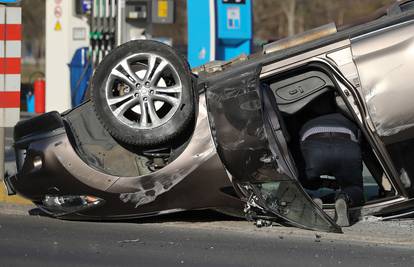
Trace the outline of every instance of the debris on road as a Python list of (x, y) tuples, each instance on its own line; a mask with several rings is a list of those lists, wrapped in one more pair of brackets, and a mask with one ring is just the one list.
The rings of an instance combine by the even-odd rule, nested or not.
[(126, 240), (118, 241), (119, 244), (131, 243), (135, 243), (140, 242), (140, 239), (138, 238), (136, 239), (130, 240)]

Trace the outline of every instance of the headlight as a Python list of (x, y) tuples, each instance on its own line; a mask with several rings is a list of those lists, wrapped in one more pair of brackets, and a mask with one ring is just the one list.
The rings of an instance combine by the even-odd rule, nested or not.
[(56, 216), (68, 214), (95, 207), (102, 205), (104, 202), (104, 200), (97, 197), (91, 196), (75, 196), (71, 195), (63, 196), (56, 196), (46, 195), (42, 201), (42, 208), (47, 212), (52, 214)]

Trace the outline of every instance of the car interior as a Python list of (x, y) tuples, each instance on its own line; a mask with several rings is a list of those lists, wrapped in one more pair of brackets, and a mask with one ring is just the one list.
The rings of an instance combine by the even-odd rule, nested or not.
[[(305, 165), (300, 148), (299, 135), (300, 129), (307, 121), (320, 116), (333, 113), (341, 113), (352, 121), (355, 121), (352, 114), (336, 89), (334, 82), (324, 70), (313, 67), (307, 67), (300, 69), (285, 73), (262, 81), (262, 89), (266, 91), (265, 97), (273, 98), (273, 108), (277, 110), (282, 130), (286, 139), (287, 145), (291, 153), (291, 157), (298, 170), (300, 180), (305, 177)], [(381, 166), (365, 136), (361, 135), (360, 142), (363, 160), (363, 166), (364, 192), (366, 204), (372, 204), (385, 198), (395, 196), (395, 192), (389, 180), (386, 176)], [(335, 192), (340, 189), (335, 181), (335, 178), (327, 174), (321, 176), (323, 183), (323, 187), (317, 190), (307, 192), (315, 197), (320, 197), (323, 201), (325, 207), (332, 207), (335, 200)]]

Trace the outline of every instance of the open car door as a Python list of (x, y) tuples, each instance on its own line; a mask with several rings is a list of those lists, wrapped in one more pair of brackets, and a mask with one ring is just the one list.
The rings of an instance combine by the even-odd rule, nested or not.
[(259, 77), (261, 68), (256, 65), (241, 65), (210, 77), (202, 82), (207, 89), (206, 94), (210, 125), (217, 151), (230, 176), (235, 187), (247, 203), (247, 207), (252, 206), (262, 211), (261, 213), (293, 226), (313, 230), (342, 233), (341, 228), (320, 208), (315, 204), (299, 183), (297, 170), (289, 152), (283, 127), (273, 95), (266, 85), (260, 83)]

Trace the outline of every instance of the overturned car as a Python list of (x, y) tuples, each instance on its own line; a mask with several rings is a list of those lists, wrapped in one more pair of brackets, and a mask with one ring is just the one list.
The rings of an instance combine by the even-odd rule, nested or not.
[[(245, 216), (250, 220), (262, 219), (313, 230), (342, 232), (330, 216), (336, 187), (319, 189), (317, 193), (325, 200), (322, 208), (315, 204), (299, 182), (305, 166), (299, 148), (299, 129), (308, 121), (320, 115), (339, 112), (357, 124), (362, 134), (361, 147), (363, 152), (365, 204), (352, 210), (361, 216), (370, 215), (393, 218), (414, 213), (414, 81), (414, 22), (413, 1), (402, 1), (384, 10), (372, 20), (355, 26), (338, 29), (333, 23), (295, 37), (266, 45), (261, 53), (237, 58), (229, 62), (213, 62), (191, 71), (186, 63), (172, 48), (153, 41), (133, 41), (118, 47), (105, 58), (96, 71), (91, 86), (91, 100), (62, 114), (52, 112), (17, 124), (14, 130), (17, 174), (4, 178), (9, 194), (17, 193), (27, 198), (49, 214), (62, 219), (99, 220), (136, 218), (192, 209), (214, 209), (231, 214)], [(335, 177), (321, 177), (331, 181)]]

